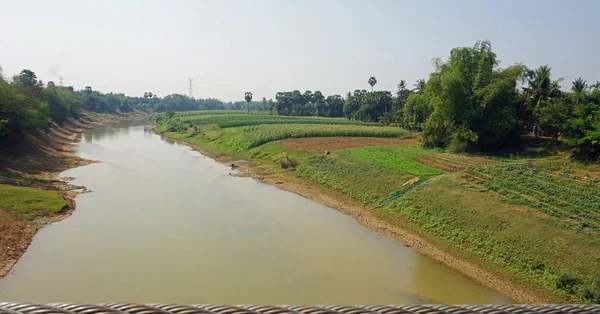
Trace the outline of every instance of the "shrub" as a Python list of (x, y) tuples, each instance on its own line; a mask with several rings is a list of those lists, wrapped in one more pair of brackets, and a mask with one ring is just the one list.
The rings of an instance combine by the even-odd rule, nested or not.
[(280, 159), (280, 164), (283, 169), (293, 168), (297, 166), (298, 164), (296, 160), (286, 157), (281, 160)]
[(573, 292), (574, 288), (577, 284), (577, 280), (569, 274), (565, 274), (563, 273), (557, 278), (556, 283), (556, 287), (563, 290), (570, 292)]

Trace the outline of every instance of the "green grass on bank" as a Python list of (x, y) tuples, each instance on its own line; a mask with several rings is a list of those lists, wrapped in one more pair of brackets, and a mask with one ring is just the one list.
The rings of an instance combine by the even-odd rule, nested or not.
[(59, 212), (67, 203), (59, 193), (55, 191), (48, 191), (40, 189), (7, 185), (0, 184), (0, 207), (20, 218), (30, 220)]
[[(458, 254), (482, 261), (503, 273), (546, 291), (568, 302), (600, 302), (600, 234), (591, 230), (583, 230), (573, 227), (568, 220), (540, 213), (534, 208), (522, 205), (516, 205), (505, 201), (504, 196), (487, 191), (474, 189), (464, 183), (459, 172), (444, 177), (404, 197), (390, 205), (376, 212), (379, 217), (392, 223), (402, 225), (408, 224), (411, 228)], [(515, 177), (514, 182), (519, 181), (523, 177)]]
[(436, 151), (431, 150), (427, 150), (421, 147), (409, 147), (389, 146), (387, 147), (369, 147), (345, 150), (341, 153), (345, 155), (363, 161), (385, 166), (402, 172), (417, 176), (430, 176), (442, 174), (441, 170), (428, 166), (415, 160), (419, 157), (436, 153)]

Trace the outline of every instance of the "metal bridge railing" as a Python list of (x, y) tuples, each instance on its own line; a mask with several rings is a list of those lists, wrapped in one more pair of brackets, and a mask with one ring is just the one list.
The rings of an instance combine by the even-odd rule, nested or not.
[(196, 305), (157, 304), (113, 303), (95, 305), (91, 304), (61, 303), (42, 305), (44, 304), (14, 303), (6, 302), (0, 304), (0, 314), (17, 314), (21, 313), (36, 314), (69, 314), (73, 313), (86, 314), (109, 314), (113, 313), (148, 314), (271, 314), (403, 314), (467, 314), (471, 313), (500, 314), (504, 313), (535, 314), (543, 313), (554, 314), (564, 313), (579, 314), (587, 313), (600, 314), (600, 305), (489, 305), (375, 305), (343, 306), (330, 305), (308, 306), (297, 306), (239, 305), (235, 306), (225, 305), (208, 305), (204, 304)]

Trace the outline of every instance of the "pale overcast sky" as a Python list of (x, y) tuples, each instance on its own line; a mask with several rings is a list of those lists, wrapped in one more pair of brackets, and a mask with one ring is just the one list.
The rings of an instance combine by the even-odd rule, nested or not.
[(122, 92), (129, 95), (141, 95), (148, 90), (162, 96), (172, 93), (188, 93), (188, 78), (194, 78), (194, 97), (215, 97), (224, 100), (242, 100), (244, 91), (253, 91), (256, 99), (263, 97), (274, 98), (275, 92), (295, 89), (344, 94), (351, 89), (368, 89), (367, 78), (374, 75), (378, 79), (377, 90), (393, 90), (400, 79), (406, 79), (411, 86), (416, 79), (427, 78), (432, 69), (431, 58), (446, 58), (453, 47), (470, 46), (480, 39), (489, 39), (504, 67), (519, 61), (531, 67), (549, 63), (554, 77), (565, 77), (564, 88), (569, 89), (571, 80), (580, 76), (592, 83), (600, 79), (600, 0), (556, 1), (517, 1), (501, 0), (445, 1), (309, 0), (170, 1), (132, 0), (12, 1), (0, 0), (0, 65), (8, 77), (26, 68), (35, 71), (43, 81), (58, 81), (58, 75), (64, 76), (64, 83), (80, 89), (87, 85), (104, 92)]

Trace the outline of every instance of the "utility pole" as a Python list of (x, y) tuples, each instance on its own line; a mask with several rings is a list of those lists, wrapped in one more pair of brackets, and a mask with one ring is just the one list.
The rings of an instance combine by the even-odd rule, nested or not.
[(189, 97), (192, 98), (193, 98), (193, 79), (191, 78), (187, 79), (189, 80)]
[(59, 86), (63, 86), (63, 76), (59, 76)]

